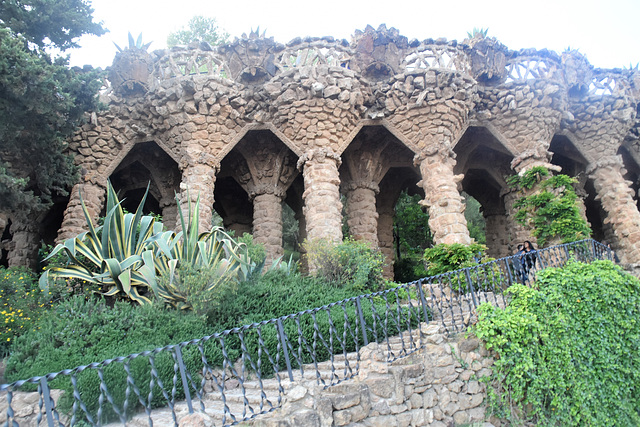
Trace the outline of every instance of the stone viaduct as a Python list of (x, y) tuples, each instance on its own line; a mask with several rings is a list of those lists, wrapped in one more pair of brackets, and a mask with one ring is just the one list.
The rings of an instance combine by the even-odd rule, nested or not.
[(152, 52), (130, 49), (116, 55), (102, 97), (107, 109), (93, 114), (69, 144), (83, 175), (68, 198), (55, 205), (43, 221), (13, 221), (7, 258), (9, 265), (25, 263), (44, 236), (60, 240), (81, 232), (84, 222), (79, 200), (80, 193), (94, 217), (102, 212), (107, 179), (135, 206), (150, 180), (149, 209), (162, 214), (168, 227), (174, 227), (178, 208), (173, 195), (178, 192), (181, 205), (200, 196), (203, 226), (211, 225), (213, 209), (219, 213), (226, 227), (240, 233), (252, 230), (255, 240), (264, 244), (271, 258), (282, 254), (282, 209), (284, 202), (294, 210), (302, 238), (342, 240), (343, 200), (351, 236), (371, 242), (393, 260), (393, 210), (401, 190), (422, 194), (430, 216), (430, 227), (437, 243), (470, 243), (461, 194), (462, 190), (480, 201), (486, 222), (487, 243), (491, 256), (507, 256), (529, 234), (514, 221), (511, 208), (514, 198), (504, 179), (538, 164), (578, 178), (586, 215), (597, 239), (611, 240), (623, 263), (640, 264), (640, 213), (637, 206), (640, 177), (639, 115), (640, 71), (624, 69), (595, 69), (578, 51), (555, 52), (531, 49), (512, 51), (493, 38), (472, 38), (460, 43), (443, 39), (411, 40), (384, 26), (357, 31), (350, 42), (329, 37), (296, 38), (285, 45), (253, 34), (215, 48), (203, 43)]

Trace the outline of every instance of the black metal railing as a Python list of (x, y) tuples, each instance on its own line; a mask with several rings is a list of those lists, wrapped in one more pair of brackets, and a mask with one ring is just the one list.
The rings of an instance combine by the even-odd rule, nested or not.
[[(527, 256), (517, 255), (436, 276), (429, 277), (380, 292), (354, 297), (313, 309), (228, 330), (185, 342), (1, 385), (5, 401), (4, 409), (5, 425), (11, 426), (21, 419), (12, 405), (16, 392), (36, 390), (38, 394), (36, 422), (53, 426), (86, 423), (99, 426), (108, 422), (125, 423), (133, 416), (146, 418), (150, 425), (175, 425), (183, 414), (201, 411), (213, 417), (218, 425), (233, 425), (280, 408), (286, 385), (304, 378), (326, 387), (340, 383), (357, 375), (360, 367), (359, 349), (373, 342), (379, 343), (389, 362), (408, 356), (424, 346), (422, 323), (439, 322), (450, 334), (464, 330), (475, 307), (484, 302), (504, 307), (509, 299), (504, 290), (516, 282), (532, 285), (539, 269), (564, 265), (570, 259), (588, 262), (597, 259), (612, 259), (613, 255), (609, 248), (591, 239), (538, 250)], [(92, 384), (99, 389), (98, 401), (87, 401), (82, 392)], [(55, 403), (50, 389), (64, 389), (66, 395)]]

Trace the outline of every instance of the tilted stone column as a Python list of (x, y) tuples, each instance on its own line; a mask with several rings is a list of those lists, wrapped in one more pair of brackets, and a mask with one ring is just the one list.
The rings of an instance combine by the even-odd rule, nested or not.
[(434, 240), (436, 244), (444, 243), (448, 244), (459, 243), (467, 245), (471, 243), (464, 211), (465, 207), (463, 199), (458, 190), (458, 185), (464, 176), (454, 174), (455, 161), (453, 152), (431, 148), (416, 156), (415, 163), (420, 169), (422, 180), (417, 184), (424, 189), (425, 199), (420, 203), (427, 207), (429, 215), (429, 226), (434, 235)]
[(607, 215), (604, 222), (611, 225), (617, 240), (618, 244), (621, 249), (618, 254), (622, 262), (626, 264), (640, 264), (640, 213), (633, 198), (633, 191), (630, 186), (630, 182), (624, 179), (624, 167), (620, 156), (612, 156), (600, 160), (590, 168), (589, 172), (594, 184), (597, 195), (596, 199), (600, 200), (603, 208)]
[[(204, 153), (200, 153), (195, 161), (191, 158), (186, 161), (185, 168), (181, 163), (181, 168), (183, 171), (182, 181), (180, 185), (180, 207), (187, 222), (188, 203), (191, 202), (192, 210), (195, 206), (195, 202), (200, 198), (199, 232), (205, 232), (210, 230), (212, 226), (212, 218), (214, 199), (214, 192), (216, 175), (219, 170), (220, 165), (211, 155)], [(178, 214), (176, 225), (176, 231), (181, 230), (180, 218)]]
[(342, 242), (342, 206), (339, 188), (340, 182), (338, 170), (341, 160), (339, 156), (329, 149), (321, 148), (311, 150), (303, 155), (298, 162), (298, 168), (303, 168), (303, 177), (305, 185), (303, 196), (304, 206), (303, 210), (307, 227), (307, 239), (311, 241), (318, 239), (324, 239), (336, 243)]
[(255, 242), (262, 244), (265, 248), (267, 255), (267, 259), (269, 263), (284, 254), (284, 250), (282, 246), (282, 239), (283, 235), (282, 226), (282, 204), (284, 195), (284, 191), (275, 191), (260, 191), (253, 195), (253, 237)]
[(376, 211), (376, 196), (379, 192), (379, 188), (377, 184), (373, 182), (351, 182), (346, 187), (347, 216), (348, 216), (347, 222), (351, 236), (356, 240), (363, 240), (369, 242), (373, 248), (377, 248), (379, 244), (378, 239), (378, 214)]
[(63, 220), (56, 242), (61, 243), (67, 239), (74, 237), (88, 229), (86, 220), (84, 215), (80, 198), (81, 197), (86, 207), (93, 224), (97, 226), (97, 221), (105, 203), (106, 191), (106, 179), (104, 184), (91, 181), (87, 181), (74, 185), (70, 195), (70, 199), (64, 214)]

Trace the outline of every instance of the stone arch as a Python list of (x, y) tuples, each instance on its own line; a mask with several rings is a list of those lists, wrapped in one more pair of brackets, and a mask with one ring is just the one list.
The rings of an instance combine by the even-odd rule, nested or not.
[(272, 123), (260, 124), (253, 123), (245, 126), (236, 134), (230, 143), (224, 146), (217, 155), (217, 158), (221, 160), (225, 158), (250, 132), (259, 131), (268, 131), (272, 133), (287, 147), (297, 156), (299, 157), (303, 154), (303, 150), (297, 146), (278, 129)]
[(385, 130), (402, 144), (414, 153), (419, 153), (419, 147), (401, 132), (387, 119), (368, 119), (366, 120), (361, 120), (354, 128), (349, 135), (339, 147), (337, 154), (341, 155), (358, 135), (359, 135), (364, 127), (379, 127)]
[(517, 234), (517, 227), (508, 215), (509, 202), (504, 197), (509, 191), (505, 178), (512, 173), (510, 166), (514, 156), (513, 148), (501, 141), (492, 130), (483, 126), (469, 126), (455, 145), (453, 149), (456, 154), (457, 162), (453, 172), (464, 176), (461, 182), (462, 190), (477, 200), (481, 205), (486, 224), (485, 230), (489, 255), (496, 257), (507, 255), (513, 251), (514, 243), (522, 237)]
[(175, 221), (177, 213), (177, 205), (175, 201), (175, 192), (179, 191), (180, 175), (178, 165), (174, 158), (154, 142), (150, 141), (136, 144), (131, 147), (127, 153), (109, 175), (113, 187), (119, 193), (119, 197), (123, 202), (123, 207), (132, 212), (136, 209), (149, 184), (149, 193), (144, 208), (145, 214), (152, 212), (162, 215), (164, 224), (170, 229), (175, 227)]
[(394, 229), (394, 221), (396, 214), (396, 206), (402, 191), (407, 190), (409, 195), (418, 194), (424, 199), (424, 191), (418, 184), (420, 177), (420, 173), (415, 167), (403, 166), (392, 166), (388, 171), (379, 184), (380, 192), (376, 199), (376, 208), (378, 215), (377, 229), (378, 243), (380, 249), (386, 260), (383, 271), (386, 278), (390, 279), (394, 279), (394, 266), (395, 262), (399, 257), (398, 236)]
[(282, 207), (289, 188), (299, 174), (296, 166), (299, 156), (273, 132), (269, 129), (250, 129), (233, 147), (220, 162), (220, 171), (216, 178), (222, 180), (220, 185), (216, 185), (215, 197), (219, 213), (230, 214), (236, 219), (226, 218), (227, 224), (233, 223), (236, 228), (246, 228), (247, 214), (250, 205), (252, 214), (251, 229), (255, 241), (264, 245), (267, 252), (268, 261), (283, 255), (282, 231)]
[[(394, 257), (393, 244), (393, 222), (395, 205), (400, 193), (408, 184), (401, 184), (400, 180), (407, 180), (407, 174), (415, 187), (421, 178), (413, 164), (414, 152), (385, 126), (378, 121), (372, 121), (366, 126), (362, 126), (342, 153), (342, 164), (339, 169), (341, 192), (345, 195), (347, 222), (351, 236), (357, 240), (367, 240), (372, 246), (381, 250), (387, 259), (385, 270), (386, 277), (392, 278)], [(384, 190), (380, 185), (386, 179)], [(385, 178), (391, 174), (394, 178)], [(404, 171), (400, 176), (398, 170)]]

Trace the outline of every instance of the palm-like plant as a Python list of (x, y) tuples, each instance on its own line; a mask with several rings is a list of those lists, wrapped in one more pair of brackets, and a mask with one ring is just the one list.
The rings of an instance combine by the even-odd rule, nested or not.
[(65, 251), (69, 259), (68, 265), (63, 267), (55, 266), (48, 269), (42, 274), (39, 281), (41, 288), (47, 289), (50, 278), (75, 278), (100, 285), (106, 289), (104, 296), (114, 296), (121, 293), (140, 304), (152, 302), (146, 295), (150, 286), (150, 278), (155, 276), (155, 272), (151, 242), (154, 235), (158, 235), (162, 230), (162, 225), (151, 216), (143, 216), (142, 211), (148, 192), (148, 188), (137, 209), (135, 214), (125, 213), (110, 182), (107, 189), (107, 213), (102, 227), (95, 227), (81, 197), (82, 208), (89, 230), (56, 246), (47, 259), (51, 258), (61, 251)]
[[(155, 270), (162, 279), (149, 275), (148, 280), (155, 294), (167, 303), (179, 309), (193, 309), (194, 300), (190, 297), (195, 294), (203, 295), (211, 292), (221, 285), (238, 279), (239, 274), (250, 260), (246, 258), (246, 250), (243, 244), (237, 242), (220, 227), (213, 227), (211, 231), (200, 233), (199, 226), (199, 197), (194, 206), (189, 203), (187, 209), (187, 219), (180, 210), (181, 232), (168, 231), (159, 234), (150, 240), (155, 244)], [(184, 276), (189, 274), (197, 274), (200, 279), (195, 286), (190, 286)]]

